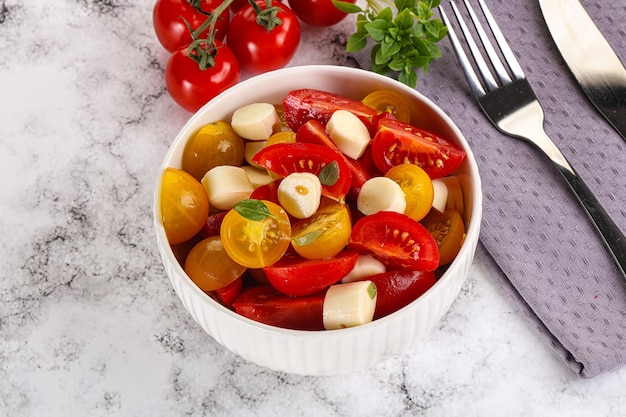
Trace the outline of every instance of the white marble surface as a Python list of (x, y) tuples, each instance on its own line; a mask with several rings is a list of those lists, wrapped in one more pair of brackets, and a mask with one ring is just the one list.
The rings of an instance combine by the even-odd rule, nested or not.
[[(4, 8), (0, 15), (0, 257), (0, 416), (246, 416), (271, 415), (332, 416), (521, 416), (544, 415), (589, 416), (626, 415), (626, 369), (619, 369), (591, 380), (579, 379), (542, 344), (521, 314), (516, 311), (496, 282), (476, 262), (458, 300), (429, 338), (411, 347), (406, 353), (359, 374), (331, 377), (304, 377), (277, 373), (248, 363), (222, 348), (192, 321), (171, 289), (157, 254), (151, 219), (152, 195), (157, 169), (170, 141), (189, 115), (174, 104), (164, 88), (163, 71), (167, 56), (154, 37), (151, 24), (152, 0), (39, 0), (32, 2), (0, 0)], [(292, 65), (314, 62), (346, 64), (342, 43), (353, 26), (350, 21), (327, 30), (305, 30), (302, 46)]]

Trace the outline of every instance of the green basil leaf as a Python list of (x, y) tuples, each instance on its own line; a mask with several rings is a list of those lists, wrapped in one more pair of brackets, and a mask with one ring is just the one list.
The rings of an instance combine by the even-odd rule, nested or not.
[(367, 44), (367, 37), (368, 37), (367, 33), (363, 34), (358, 32), (351, 35), (346, 46), (346, 52), (357, 52), (365, 48)]
[(377, 293), (377, 289), (375, 284), (373, 283), (375, 282), (370, 282), (370, 284), (367, 289), (368, 294), (371, 300), (372, 298), (372, 300), (376, 297)]
[(335, 185), (339, 178), (339, 167), (337, 161), (333, 160), (332, 162), (325, 166), (321, 169), (318, 176), (322, 185), (331, 186)]
[(249, 220), (258, 221), (263, 220), (269, 217), (273, 217), (269, 209), (266, 204), (259, 200), (253, 199), (246, 199), (238, 203), (234, 206), (234, 210), (243, 217)]
[(332, 0), (333, 5), (338, 9), (343, 12), (346, 13), (360, 13), (365, 12), (357, 5), (352, 3), (341, 1), (336, 0)]
[(322, 230), (316, 230), (308, 233), (302, 236), (297, 237), (292, 239), (292, 242), (296, 244), (296, 245), (300, 247), (308, 245), (312, 243), (316, 240), (322, 235), (324, 231)]

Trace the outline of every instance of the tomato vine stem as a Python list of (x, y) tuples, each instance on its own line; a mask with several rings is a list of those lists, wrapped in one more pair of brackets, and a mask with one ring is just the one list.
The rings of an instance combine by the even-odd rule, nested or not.
[[(216, 32), (216, 24), (222, 13), (227, 10), (234, 0), (224, 0), (213, 11), (209, 12), (202, 9), (202, 0), (186, 0), (188, 4), (202, 14), (208, 17), (198, 28), (193, 28), (190, 23), (183, 18), (184, 22), (191, 34), (192, 41), (189, 45), (187, 50), (189, 58), (193, 59), (198, 65), (200, 70), (204, 71), (215, 66), (215, 57), (218, 52), (219, 47), (216, 43), (215, 30)], [(277, 15), (281, 8), (271, 5), (271, 0), (265, 0), (266, 8), (262, 10), (254, 0), (248, 0), (256, 15), (256, 23), (263, 27), (269, 32), (277, 26), (282, 25), (282, 21)], [(206, 37), (201, 39), (200, 35), (208, 28), (209, 29)]]

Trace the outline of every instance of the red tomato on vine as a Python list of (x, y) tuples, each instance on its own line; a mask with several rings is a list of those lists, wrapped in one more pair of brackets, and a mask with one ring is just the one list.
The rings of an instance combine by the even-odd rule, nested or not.
[(236, 58), (229, 47), (216, 40), (215, 43), (216, 47), (213, 66), (209, 66), (204, 70), (200, 68), (200, 64), (190, 57), (186, 46), (178, 49), (170, 58), (167, 64), (165, 72), (166, 86), (172, 98), (182, 107), (191, 112), (195, 112), (206, 103), (223, 91), (237, 83), (240, 78), (240, 68)]
[[(153, 10), (153, 24), (156, 35), (160, 43), (168, 52), (173, 53), (180, 48), (189, 44), (193, 41), (189, 28), (185, 24), (186, 20), (195, 31), (207, 20), (208, 16), (195, 9), (187, 0), (157, 0)], [(229, 12), (228, 9), (221, 13), (215, 24), (215, 37), (221, 41), (225, 38), (229, 21)], [(211, 12), (217, 8), (222, 2), (222, 0), (198, 0), (198, 4), (202, 11), (207, 12)], [(197, 35), (201, 38), (207, 36), (207, 29)]]
[[(237, 58), (242, 69), (253, 74), (257, 74), (284, 67), (292, 58), (296, 51), (300, 41), (301, 33), (300, 25), (297, 16), (289, 7), (277, 0), (273, 0), (269, 3), (265, 0), (257, 0), (254, 8), (252, 4), (245, 5), (234, 14), (229, 25), (226, 42)], [(258, 24), (259, 19), (264, 23)], [(261, 12), (260, 18), (256, 16)]]
[[(331, 0), (289, 0), (289, 5), (298, 18), (309, 25), (322, 27), (331, 26), (340, 22), (348, 15), (335, 7)], [(355, 3), (356, 0), (341, 0), (350, 3)]]

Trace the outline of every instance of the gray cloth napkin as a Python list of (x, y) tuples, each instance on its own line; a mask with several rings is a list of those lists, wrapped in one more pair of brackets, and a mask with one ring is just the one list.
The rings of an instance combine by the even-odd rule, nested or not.
[[(581, 377), (591, 378), (626, 363), (626, 281), (622, 278), (590, 222), (558, 172), (538, 150), (525, 142), (505, 136), (495, 129), (482, 113), (469, 89), (447, 39), (440, 42), (444, 56), (432, 64), (427, 74), (420, 74), (417, 89), (436, 103), (457, 123), (472, 147), (481, 173), (484, 195), (484, 212), (478, 256), (484, 262), (551, 349)], [(546, 117), (545, 129), (572, 164), (622, 231), (626, 233), (626, 143), (594, 108), (580, 89), (562, 59), (547, 30), (538, 5), (535, 1), (512, 2), (500, 0), (487, 0), (488, 5), (516, 54), (545, 111)], [(626, 37), (623, 23), (626, 19), (626, 7), (623, 2), (602, 2), (597, 0), (581, 1), (622, 60), (626, 63)], [(355, 57), (361, 66), (368, 65), (363, 53)]]

